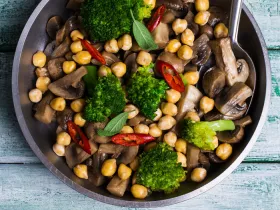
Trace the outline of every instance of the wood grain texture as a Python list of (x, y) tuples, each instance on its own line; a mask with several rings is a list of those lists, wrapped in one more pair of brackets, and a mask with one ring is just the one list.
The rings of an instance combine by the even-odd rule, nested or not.
[[(113, 209), (127, 209), (104, 204), (88, 198), (78, 193), (67, 186), (57, 179), (43, 166), (39, 164), (19, 165), (12, 165), (6, 164), (0, 166), (0, 209), (16, 209), (27, 210), (38, 209), (42, 210), (61, 209), (74, 210), (81, 209), (85, 210), (89, 209), (94, 210), (100, 209), (105, 210)], [(160, 209), (165, 210), (191, 209), (206, 210), (222, 209), (223, 210), (250, 210), (254, 209), (263, 210), (279, 210), (280, 184), (279, 180), (280, 174), (280, 164), (241, 164), (235, 172), (228, 177), (221, 183), (202, 195), (188, 201)]]
[[(10, 51), (14, 50), (18, 40), (21, 32), (28, 18), (40, 0), (0, 0), (0, 50)], [(245, 3), (256, 19), (264, 35), (268, 48), (273, 49), (279, 49), (280, 47), (280, 4), (278, 0), (245, 0)]]

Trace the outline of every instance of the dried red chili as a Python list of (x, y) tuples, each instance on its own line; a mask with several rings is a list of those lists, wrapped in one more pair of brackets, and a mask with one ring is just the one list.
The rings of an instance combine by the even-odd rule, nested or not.
[(106, 65), (106, 61), (105, 59), (98, 50), (87, 41), (82, 39), (80, 39), (82, 43), (82, 45), (86, 48), (93, 58), (100, 62), (102, 65)]
[(155, 140), (155, 138), (150, 135), (146, 134), (136, 134), (132, 133), (130, 134), (118, 134), (112, 137), (112, 141), (113, 143), (125, 146), (135, 146), (147, 143)]
[(166, 8), (166, 7), (167, 6), (163, 5), (159, 7), (154, 14), (149, 22), (148, 21), (147, 27), (150, 32), (154, 31), (154, 30), (159, 24), (165, 12)]
[(82, 131), (80, 127), (75, 124), (74, 122), (70, 121), (68, 121), (67, 124), (69, 134), (74, 142), (78, 144), (83, 150), (89, 154), (91, 154), (91, 150), (88, 138), (86, 136)]
[(158, 62), (157, 60), (156, 68), (159, 73), (163, 76), (165, 80), (171, 88), (180, 92), (184, 92), (185, 88), (184, 84), (180, 75), (179, 74), (172, 65), (163, 61), (159, 60)]

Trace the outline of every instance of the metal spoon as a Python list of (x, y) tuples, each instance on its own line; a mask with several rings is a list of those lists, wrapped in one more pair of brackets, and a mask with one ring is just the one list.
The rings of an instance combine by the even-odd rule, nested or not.
[(249, 102), (248, 107), (246, 114), (251, 106), (254, 94), (256, 82), (256, 72), (254, 64), (251, 58), (244, 49), (242, 49), (238, 42), (238, 34), (240, 19), (242, 10), (243, 0), (232, 0), (232, 1), (229, 26), (229, 35), (231, 39), (232, 45), (232, 49), (237, 59), (244, 59), (248, 63), (250, 70), (249, 77), (246, 83), (252, 90), (253, 94)]

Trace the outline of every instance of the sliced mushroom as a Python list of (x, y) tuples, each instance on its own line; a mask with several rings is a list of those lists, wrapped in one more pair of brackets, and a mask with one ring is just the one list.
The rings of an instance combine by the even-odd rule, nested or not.
[(47, 23), (46, 30), (48, 34), (51, 39), (55, 39), (56, 37), (56, 35), (58, 31), (63, 25), (63, 19), (59, 16), (53, 16), (53, 17), (49, 19)]
[(74, 54), (70, 51), (67, 53), (66, 53), (65, 57), (67, 61), (73, 61), (73, 56)]
[(71, 39), (68, 37), (66, 37), (64, 41), (54, 50), (51, 56), (52, 58), (56, 58), (63, 57), (70, 51)]
[(170, 9), (174, 10), (179, 11), (184, 9), (184, 5), (182, 1), (183, 0), (157, 0), (156, 2), (156, 6), (166, 5), (167, 8)]
[(252, 123), (252, 120), (250, 116), (249, 115), (239, 120), (234, 121), (234, 124), (238, 126), (244, 127)]
[(36, 108), (35, 118), (41, 122), (46, 124), (50, 124), (51, 123), (53, 118), (55, 115), (55, 110), (52, 109), (49, 104), (50, 104), (51, 100), (54, 99), (54, 95), (51, 93), (49, 91), (37, 105)]
[[(107, 51), (104, 51), (101, 53), (104, 58), (106, 62), (107, 67), (108, 66), (111, 66), (112, 64), (120, 61), (120, 60), (115, 54), (106, 52)], [(100, 62), (95, 59), (92, 59), (91, 63), (95, 65), (100, 65), (98, 66), (103, 65)]]
[(225, 161), (221, 159), (213, 152), (208, 152), (208, 156), (211, 163), (219, 164), (225, 162)]
[(65, 41), (66, 35), (66, 26), (64, 25), (61, 29), (57, 31), (56, 36), (56, 41), (55, 39), (56, 43), (56, 46), (59, 46), (63, 41), (64, 39)]
[(81, 5), (85, 0), (69, 0), (66, 7), (67, 9), (74, 10), (75, 11), (80, 9)]
[(87, 159), (90, 160), (91, 160), (92, 163), (89, 165), (88, 170), (88, 180), (96, 186), (100, 186), (104, 184), (106, 181), (106, 177), (101, 174), (101, 168), (103, 163), (107, 158), (108, 160), (108, 154), (96, 152), (96, 153), (93, 154), (92, 159)]
[(122, 152), (120, 156), (118, 157), (117, 162), (118, 164), (122, 163), (126, 165), (126, 164), (130, 164), (135, 158), (137, 155), (139, 150), (139, 146), (132, 146), (128, 147), (125, 147), (125, 148)]
[(123, 151), (125, 148), (125, 147), (121, 145), (117, 145), (112, 143), (107, 143), (105, 144), (100, 144), (98, 151), (100, 153), (104, 153), (108, 154), (113, 155), (114, 158), (120, 157), (119, 156)]
[(173, 22), (176, 18), (173, 12), (169, 10), (167, 11), (166, 11), (162, 18), (161, 22), (167, 24), (169, 24)]
[(82, 97), (84, 93), (85, 89), (85, 85), (83, 81), (81, 80), (83, 76), (87, 74), (87, 70), (85, 67), (81, 67), (75, 71), (52, 83), (48, 86), (49, 90), (56, 95), (64, 98), (68, 100), (74, 100)]
[(207, 121), (222, 120), (220, 119), (229, 120), (237, 120), (241, 118), (244, 115), (248, 108), (246, 103), (245, 102), (243, 106), (238, 105), (233, 109), (226, 115), (221, 114), (218, 110), (214, 109), (214, 110), (204, 115), (204, 119)]
[(127, 70), (127, 76), (131, 76), (130, 75), (137, 72), (138, 66), (137, 61), (136, 63), (137, 53), (132, 53), (125, 58), (125, 62), (124, 63), (126, 64)]
[(209, 16), (208, 24), (212, 27), (213, 27), (217, 24), (221, 22), (225, 23), (226, 24), (227, 24), (228, 18), (228, 16), (224, 9), (221, 8), (216, 6), (211, 6), (208, 11), (210, 12), (210, 18)]
[(133, 39), (132, 44), (132, 46), (131, 51), (136, 52), (138, 52), (142, 50), (138, 44), (135, 40), (136, 39)]
[(67, 129), (67, 122), (69, 121), (73, 121), (74, 113), (71, 108), (65, 108), (63, 111), (59, 112), (57, 112), (57, 122), (60, 128), (61, 127), (65, 132)]
[(103, 136), (99, 136), (97, 133), (98, 130), (100, 129), (104, 129), (106, 125), (108, 122), (108, 120), (104, 121), (106, 122), (100, 122), (94, 123), (90, 122), (85, 125), (85, 132), (88, 138), (96, 142), (96, 143), (100, 143), (103, 144), (107, 143), (111, 141), (111, 138), (109, 137)]
[(59, 79), (63, 77), (64, 75), (63, 68), (63, 64), (65, 60), (64, 58), (57, 58), (50, 60), (48, 63), (48, 71), (52, 80), (54, 80), (54, 81)]
[(169, 52), (163, 52), (158, 56), (158, 60), (161, 60), (170, 64), (175, 68), (178, 73), (183, 73), (185, 64), (184, 65), (184, 61), (179, 58), (174, 54)]
[(235, 83), (232, 87), (225, 89), (216, 97), (215, 102), (215, 106), (222, 114), (226, 115), (239, 104), (241, 104), (246, 101), (246, 99), (252, 96), (252, 90), (246, 85), (244, 83), (238, 82), (239, 83)]
[(112, 194), (116, 196), (121, 197), (123, 196), (129, 184), (130, 180), (130, 179), (123, 180), (118, 177), (118, 175), (115, 175), (111, 180), (107, 186), (107, 190)]
[(205, 64), (208, 60), (211, 54), (211, 49), (208, 44), (209, 39), (207, 35), (206, 34), (202, 34), (198, 39), (196, 39), (192, 48), (193, 48), (193, 55), (192, 62), (194, 65), (198, 65), (201, 66)]
[(53, 41), (49, 43), (46, 47), (44, 51), (44, 53), (47, 57), (51, 57), (51, 56), (55, 49), (56, 45), (56, 41)]
[(239, 75), (236, 79), (235, 82), (241, 82), (245, 83), (247, 80), (249, 76), (250, 71), (248, 63), (243, 59), (239, 59), (238, 61), (237, 59), (237, 70)]
[(96, 152), (97, 152), (98, 148), (97, 144), (94, 142), (90, 140), (89, 142), (91, 149), (91, 154), (89, 154), (82, 149), (79, 145), (73, 142), (68, 146), (66, 147), (65, 154), (66, 161), (70, 169), (71, 168), (72, 168), (79, 164), (83, 162)]
[(145, 117), (143, 115), (139, 114), (137, 116), (133, 118), (128, 121), (128, 125), (133, 127), (139, 124), (144, 121), (145, 121)]
[(193, 32), (195, 36), (197, 36), (199, 32), (199, 28), (198, 24), (195, 23), (194, 20), (195, 15), (194, 14), (190, 9), (185, 17), (185, 20), (186, 18), (188, 24), (188, 28)]
[(200, 149), (197, 147), (193, 145), (188, 143), (187, 150), (187, 171), (189, 171), (190, 173), (191, 170), (199, 165), (199, 161)]
[(160, 22), (160, 23), (155, 29), (152, 33), (152, 36), (156, 44), (157, 44), (159, 48), (157, 49), (161, 49), (165, 48), (169, 41), (169, 28), (167, 24)]
[(210, 25), (206, 24), (204, 26), (200, 26), (200, 32), (199, 30), (200, 35), (205, 34), (207, 35), (209, 39), (213, 39), (214, 35), (213, 29)]
[(227, 143), (231, 144), (240, 142), (242, 139), (244, 135), (244, 128), (240, 126), (236, 126), (235, 130), (231, 131), (217, 132), (217, 136), (220, 142)]
[(209, 170), (210, 166), (209, 158), (204, 154), (201, 152), (199, 154), (199, 162), (202, 166), (204, 168), (207, 170)]
[(215, 96), (221, 92), (221, 91), (225, 86), (226, 80), (224, 71), (216, 67), (214, 67), (210, 69), (204, 74), (202, 84), (203, 82), (203, 89), (206, 94), (211, 98), (215, 98)]

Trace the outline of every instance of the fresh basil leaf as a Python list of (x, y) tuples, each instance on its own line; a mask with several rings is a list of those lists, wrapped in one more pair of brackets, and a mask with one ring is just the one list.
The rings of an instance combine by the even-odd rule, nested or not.
[(125, 125), (128, 118), (128, 112), (125, 112), (120, 114), (114, 118), (108, 123), (104, 129), (105, 130), (98, 130), (98, 135), (101, 136), (112, 136), (120, 132), (124, 125)]
[(132, 10), (130, 10), (132, 18), (133, 18), (133, 31), (134, 37), (136, 41), (141, 48), (145, 50), (154, 50), (158, 49), (158, 47), (156, 43), (155, 43), (151, 34), (144, 24), (134, 18)]
[(86, 66), (88, 73), (89, 74), (86, 74), (83, 78), (83, 79), (85, 83), (88, 94), (88, 95), (92, 96), (94, 91), (94, 89), (97, 83), (98, 78), (97, 73), (97, 67), (93, 66)]

